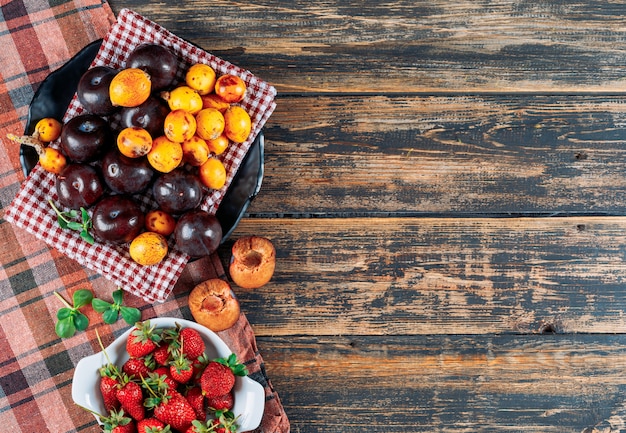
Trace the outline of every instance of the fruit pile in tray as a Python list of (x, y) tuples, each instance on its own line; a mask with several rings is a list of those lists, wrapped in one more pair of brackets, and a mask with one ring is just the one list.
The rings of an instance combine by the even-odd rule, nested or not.
[[(200, 208), (206, 190), (220, 190), (226, 183), (226, 169), (219, 157), (232, 142), (241, 143), (248, 139), (251, 131), (251, 117), (239, 104), (245, 98), (246, 86), (240, 77), (229, 74), (218, 76), (211, 66), (201, 63), (194, 64), (183, 73), (184, 81), (178, 84), (178, 57), (163, 45), (144, 43), (131, 51), (122, 70), (98, 65), (85, 72), (78, 83), (76, 96), (86, 111), (61, 125), (56, 119), (46, 118), (39, 121), (33, 136), (15, 140), (37, 147), (42, 168), (56, 175), (55, 181), (57, 204), (50, 202), (63, 228), (79, 230), (84, 240), (93, 244), (95, 240), (120, 244), (130, 243), (129, 253), (132, 260), (146, 266), (157, 264), (168, 254), (168, 236), (174, 235), (175, 248), (191, 257), (210, 255), (218, 247), (222, 237), (221, 226), (215, 216)], [(148, 191), (158, 207), (145, 213), (135, 195)], [(45, 143), (58, 140), (58, 150)]]
[(34, 145), (39, 156), (39, 165), (32, 171), (6, 214), (7, 220), (25, 228), (65, 254), (150, 301), (166, 297), (188, 259), (212, 254), (221, 243), (223, 232), (215, 213), (251, 144), (274, 108), (275, 89), (248, 72), (211, 55), (129, 10), (122, 10), (91, 66), (81, 77), (74, 97), (63, 119), (40, 119), (32, 136), (10, 137), (21, 143)]

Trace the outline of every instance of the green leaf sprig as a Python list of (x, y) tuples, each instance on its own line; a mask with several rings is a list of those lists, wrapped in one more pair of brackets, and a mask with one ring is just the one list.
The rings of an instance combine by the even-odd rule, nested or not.
[(112, 293), (113, 303), (96, 298), (90, 290), (84, 289), (80, 289), (75, 292), (72, 297), (72, 305), (56, 291), (53, 293), (63, 302), (64, 306), (57, 311), (57, 322), (55, 325), (55, 331), (60, 338), (68, 338), (74, 335), (78, 331), (84, 331), (89, 326), (89, 320), (87, 316), (78, 310), (83, 307), (90, 304), (95, 311), (102, 314), (104, 323), (113, 324), (118, 320), (120, 314), (127, 324), (133, 325), (141, 321), (141, 311), (136, 308), (123, 305), (123, 290), (120, 288)]
[(123, 305), (123, 291), (119, 289), (112, 293), (113, 303), (110, 303), (101, 299), (93, 298), (92, 302), (92, 306), (95, 311), (103, 315), (103, 321), (108, 324), (113, 324), (118, 320), (120, 313), (126, 324), (133, 325), (141, 320), (141, 313), (139, 309)]
[(56, 334), (61, 338), (67, 338), (73, 336), (78, 331), (82, 331), (86, 329), (89, 323), (88, 317), (78, 310), (92, 302), (93, 296), (92, 292), (86, 289), (80, 289), (73, 293), (72, 300), (73, 305), (69, 304), (56, 290), (54, 294), (62, 301), (65, 306), (58, 310), (57, 315), (57, 322), (55, 325)]
[(88, 243), (93, 245), (95, 241), (90, 232), (92, 225), (92, 221), (90, 216), (86, 209), (82, 207), (78, 210), (60, 211), (55, 205), (51, 199), (48, 199), (49, 203), (57, 215), (57, 222), (62, 229), (68, 229), (80, 232), (80, 237)]

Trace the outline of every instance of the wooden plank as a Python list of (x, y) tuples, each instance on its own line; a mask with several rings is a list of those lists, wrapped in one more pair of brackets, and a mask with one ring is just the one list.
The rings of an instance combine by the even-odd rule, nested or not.
[(220, 250), (224, 265), (228, 265), (230, 244), (241, 235), (261, 235), (272, 239), (277, 249), (277, 265), (273, 280), (266, 286), (253, 292), (237, 290), (242, 306), (259, 335), (404, 335), (538, 333), (543, 331), (563, 333), (622, 333), (626, 331), (626, 257), (626, 217), (572, 217), (568, 218), (361, 218), (279, 219), (244, 218), (230, 239)]
[[(626, 88), (622, 47), (626, 36), (623, 19), (626, 9), (623, 3), (610, 0), (571, 2), (560, 0), (521, 3), (514, 0), (491, 2), (431, 0), (392, 2), (344, 2), (334, 1), (312, 2), (216, 2), (205, 0), (172, 4), (162, 9), (139, 0), (122, 2), (124, 6), (132, 8), (177, 34), (234, 63), (252, 71), (275, 85), (280, 92), (453, 92), (555, 92), (624, 92)], [(120, 10), (119, 2), (111, 1), (114, 11)]]
[(266, 167), (262, 190), (250, 209), (251, 214), (266, 216), (279, 215), (435, 215), (460, 214), (481, 215), (626, 214), (625, 104), (622, 98), (603, 96), (483, 96), (410, 97), (406, 96), (282, 97), (266, 128)]
[(258, 340), (272, 384), (279, 392), (292, 425), (291, 430), (310, 433), (336, 431), (347, 433), (374, 432), (571, 432), (595, 433), (619, 431), (626, 422), (626, 383), (623, 372), (626, 367), (626, 341), (624, 336), (590, 335), (556, 336), (388, 336), (384, 338), (367, 336), (267, 337)]

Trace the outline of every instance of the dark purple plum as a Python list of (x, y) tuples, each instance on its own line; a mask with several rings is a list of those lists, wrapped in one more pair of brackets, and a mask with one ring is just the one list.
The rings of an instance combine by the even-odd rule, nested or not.
[(153, 197), (163, 211), (175, 215), (181, 214), (198, 207), (203, 197), (202, 185), (197, 176), (179, 169), (160, 175), (153, 184)]
[(153, 96), (150, 96), (145, 102), (135, 107), (123, 107), (120, 112), (120, 123), (123, 128), (134, 127), (140, 127), (148, 131), (153, 138), (155, 138), (164, 134), (164, 122), (165, 118), (170, 111), (168, 104), (164, 99)]
[(92, 216), (92, 232), (95, 238), (100, 241), (121, 244), (129, 242), (135, 238), (143, 229), (145, 217), (137, 202), (131, 198), (123, 195), (111, 195), (103, 198), (94, 205)]
[(66, 208), (77, 210), (82, 207), (87, 208), (97, 202), (103, 195), (104, 191), (104, 187), (98, 171), (92, 165), (73, 163), (67, 165), (56, 178), (56, 187), (59, 203)]
[(71, 119), (63, 126), (60, 139), (60, 149), (70, 160), (81, 163), (94, 161), (100, 157), (104, 151), (112, 147), (114, 143), (111, 129), (107, 121), (102, 117), (92, 114), (81, 114)]
[(149, 185), (154, 177), (155, 171), (150, 165), (146, 158), (129, 158), (123, 155), (117, 149), (112, 149), (103, 157), (101, 166), (102, 174), (105, 183), (113, 192), (121, 194), (134, 194), (144, 191)]
[(138, 68), (143, 70), (150, 75), (152, 90), (162, 90), (172, 85), (177, 75), (179, 62), (177, 56), (170, 50), (162, 45), (146, 43), (140, 45), (132, 51), (126, 61), (125, 68)]
[(174, 233), (176, 249), (194, 258), (206, 256), (214, 253), (220, 244), (223, 235), (221, 226), (216, 217), (201, 209), (195, 209), (182, 215), (177, 222)]
[(117, 74), (117, 70), (107, 66), (95, 66), (84, 73), (78, 83), (76, 92), (78, 100), (87, 111), (93, 114), (101, 116), (107, 116), (112, 114), (119, 108), (112, 105), (109, 95), (109, 86), (113, 77)]

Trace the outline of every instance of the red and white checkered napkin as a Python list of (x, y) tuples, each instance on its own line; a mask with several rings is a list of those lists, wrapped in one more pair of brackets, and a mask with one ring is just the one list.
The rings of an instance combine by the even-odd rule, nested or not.
[[(55, 175), (45, 172), (38, 164), (22, 185), (17, 195), (5, 213), (6, 220), (29, 232), (64, 254), (107, 278), (126, 290), (150, 302), (162, 302), (168, 297), (188, 260), (187, 256), (174, 250), (159, 264), (147, 267), (139, 265), (130, 259), (127, 246), (120, 246), (98, 243), (91, 245), (82, 240), (77, 232), (61, 229), (57, 223), (56, 215), (48, 202), (49, 198), (56, 201)], [(156, 43), (166, 46), (176, 53), (181, 61), (179, 82), (188, 66), (194, 63), (205, 63), (213, 67), (218, 76), (228, 73), (241, 77), (247, 85), (246, 97), (240, 104), (251, 115), (252, 131), (248, 140), (240, 144), (231, 143), (226, 152), (220, 156), (226, 168), (227, 174), (226, 184), (221, 190), (209, 192), (201, 207), (214, 214), (250, 146), (275, 108), (276, 89), (247, 71), (219, 58), (176, 36), (159, 25), (127, 9), (123, 9), (106, 36), (92, 65), (107, 65), (118, 69), (124, 67), (126, 58), (133, 49), (142, 43)], [(65, 121), (85, 111), (75, 95), (64, 117)], [(153, 204), (147, 195), (142, 205), (149, 207)]]

